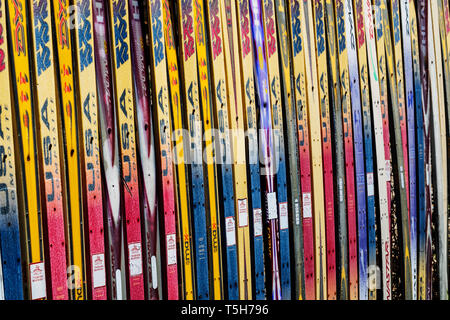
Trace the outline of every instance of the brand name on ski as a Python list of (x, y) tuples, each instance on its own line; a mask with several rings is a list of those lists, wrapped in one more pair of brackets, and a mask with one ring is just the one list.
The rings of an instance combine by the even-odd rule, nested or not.
[(323, 9), (322, 4), (320, 0), (316, 0), (315, 2), (316, 6), (316, 23), (317, 45), (318, 55), (320, 56), (325, 50), (325, 43), (324, 30), (323, 13)]
[(363, 8), (362, 0), (358, 0), (356, 3), (357, 11), (357, 22), (358, 32), (357, 36), (358, 40), (358, 45), (360, 49), (364, 44), (365, 42), (365, 40), (364, 25)]
[[(4, 71), (6, 66), (5, 65), (5, 54), (4, 50), (1, 46), (3, 46), (4, 42), (4, 38), (3, 25), (0, 23), (0, 72)], [(4, 17), (3, 16), (3, 13), (1, 9), (0, 10), (0, 18)], [(0, 0), (0, 6), (1, 8), (2, 1), (3, 0)]]
[(203, 13), (202, 9), (201, 4), (199, 0), (195, 0), (196, 20), (196, 38), (199, 44), (204, 45), (205, 43), (204, 34)]
[(338, 42), (339, 52), (342, 53), (346, 48), (345, 27), (344, 10), (344, 6), (342, 2), (343, 1), (338, 1), (337, 4), (337, 17), (338, 21), (337, 25), (338, 35)]
[[(92, 171), (92, 181), (88, 183), (88, 191), (91, 192), (95, 190), (96, 184), (96, 176), (94, 162), (95, 161), (93, 158), (95, 154), (95, 146), (93, 142), (94, 140), (94, 132), (96, 136), (98, 134), (91, 129), (93, 128), (89, 128), (85, 130), (85, 144), (87, 160), (86, 166), (88, 171)], [(89, 122), (91, 124), (95, 125), (96, 114), (91, 114), (91, 105), (95, 97), (90, 94), (89, 93), (83, 103), (83, 110), (85, 117)]]
[(273, 4), (273, 0), (268, 0), (270, 1), (265, 1), (266, 26), (267, 41), (268, 45), (267, 44), (268, 56), (269, 58), (275, 53), (277, 49), (277, 45), (275, 35), (276, 29), (275, 31), (274, 11)]
[(67, 15), (66, 6), (67, 5), (66, 0), (58, 0), (58, 20), (59, 20), (57, 24), (58, 25), (59, 45), (63, 50), (66, 46), (68, 49), (69, 45), (68, 41), (69, 33), (68, 29), (69, 30), (67, 21), (66, 16)]
[(46, 0), (42, 0), (34, 3), (34, 8), (35, 24), (36, 52), (37, 72), (39, 76), (50, 67), (51, 63), (50, 56), (50, 49), (48, 45), (50, 39), (49, 36), (49, 26), (46, 20), (48, 17), (49, 12), (48, 9), (48, 3)]
[(155, 66), (157, 67), (164, 58), (163, 34), (163, 31), (161, 17), (161, 1), (152, 1), (151, 5), (152, 15), (152, 24), (153, 38), (154, 54)]
[(241, 1), (239, 7), (240, 7), (241, 23), (242, 48), (244, 59), (250, 53), (251, 49), (250, 35), (250, 31), (249, 14), (248, 1), (244, 0), (245, 1)]
[(219, 5), (218, 0), (212, 0), (214, 1), (210, 1), (210, 18), (212, 45), (213, 59), (215, 60), (222, 52), (221, 26), (220, 24), (219, 13)]
[(193, 55), (195, 51), (194, 42), (193, 32), (194, 32), (193, 26), (192, 9), (192, 1), (186, 0), (182, 0), (182, 8), (183, 30), (183, 37), (185, 56), (185, 60), (187, 60)]
[[(15, 199), (15, 184), (14, 169), (11, 165), (10, 160), (0, 162), (0, 177), (2, 177), (2, 181), (6, 182), (7, 177), (9, 174), (9, 183), (0, 183), (0, 193), (3, 200), (1, 201), (0, 214), (2, 215), (6, 215), (10, 213), (11, 209), (14, 209), (14, 205), (12, 202), (10, 205), (10, 199)], [(2, 115), (3, 112), (8, 110), (8, 106), (0, 105), (0, 138), (2, 143), (10, 137), (12, 133), (12, 128), (5, 127), (4, 129), (2, 126), (2, 120), (5, 119), (6, 115)], [(8, 159), (13, 157), (11, 148), (6, 148), (6, 151), (4, 145), (0, 145), (0, 159)], [(0, 29), (0, 37), (2, 33), (2, 29)], [(8, 131), (7, 135), (6, 133), (2, 130)], [(0, 10), (0, 18), (2, 13)], [(0, 1), (1, 6), (1, 0)]]
[(298, 1), (292, 1), (291, 8), (291, 14), (293, 35), (293, 53), (294, 57), (298, 55), (302, 50), (301, 24), (300, 15), (300, 5)]
[(166, 26), (164, 29), (166, 40), (167, 38), (167, 45), (168, 49), (174, 48), (175, 46), (174, 40), (172, 32), (172, 23), (170, 18), (170, 14), (169, 1), (164, 1), (163, 5), (164, 15), (164, 22)]
[[(43, 139), (43, 155), (45, 167), (48, 169), (53, 165), (52, 140), (50, 136), (46, 135)], [(49, 183), (52, 187), (50, 192), (47, 192), (47, 202), (50, 203), (55, 200), (55, 185), (54, 176), (52, 170), (47, 170), (45, 173), (45, 177), (46, 183)], [(49, 111), (49, 101), (47, 98), (40, 111), (42, 123), (44, 124), (47, 132), (50, 132), (51, 128), (50, 127), (50, 122), (48, 113)], [(53, 112), (54, 110), (50, 108), (50, 112)], [(56, 132), (53, 133), (56, 134)]]
[(18, 0), (13, 0), (14, 10), (14, 19), (13, 19), (15, 27), (14, 32), (14, 41), (15, 49), (19, 57), (22, 53), (25, 57), (26, 55), (25, 38), (25, 29), (23, 23), (23, 3)]
[(93, 61), (93, 51), (91, 43), (92, 37), (92, 27), (89, 19), (91, 15), (91, 2), (88, 0), (82, 0), (79, 5), (80, 27), (79, 33), (80, 67), (82, 73)]
[[(131, 149), (131, 147), (134, 142), (130, 136), (130, 133), (134, 131), (134, 128), (130, 127), (128, 122), (124, 122), (121, 127), (122, 136), (122, 143), (123, 155), (122, 159), (123, 175), (124, 182), (130, 183), (132, 179), (132, 168), (130, 155), (126, 152)], [(127, 96), (127, 91), (123, 90), (122, 94), (120, 95), (119, 102), (120, 109), (125, 117), (128, 118), (127, 101), (128, 97)], [(126, 175), (127, 169), (128, 167), (128, 172)]]
[(128, 35), (126, 15), (126, 9), (124, 0), (118, 0), (113, 3), (114, 21), (115, 40), (116, 60), (116, 67), (119, 68), (129, 59), (129, 50), (127, 41)]
[(399, 43), (401, 39), (400, 32), (400, 27), (399, 22), (400, 24), (399, 9), (399, 4), (397, 0), (394, 0), (392, 5), (393, 7), (393, 20), (394, 36), (395, 44)]

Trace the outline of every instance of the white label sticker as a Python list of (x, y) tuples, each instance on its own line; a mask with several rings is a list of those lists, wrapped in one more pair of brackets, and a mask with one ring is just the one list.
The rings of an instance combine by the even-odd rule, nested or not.
[(374, 196), (375, 192), (374, 187), (374, 174), (372, 173), (368, 173), (367, 176), (367, 188), (368, 196)]
[(298, 198), (297, 200), (296, 198), (294, 206), (295, 214), (295, 221), (296, 225), (300, 225), (300, 206)]
[(170, 265), (175, 265), (177, 262), (176, 243), (176, 235), (174, 234), (170, 234), (166, 236), (167, 256), (167, 264)]
[(403, 166), (400, 166), (399, 171), (400, 169), (400, 175), (401, 189), (404, 189), (405, 187), (405, 183), (404, 170)]
[(386, 178), (386, 182), (390, 182), (391, 176), (391, 165), (389, 160), (386, 160), (385, 165)]
[(431, 180), (431, 171), (430, 166), (428, 163), (426, 166), (426, 185), (429, 186), (430, 186)]
[(344, 182), (342, 178), (339, 178), (338, 181), (338, 185), (339, 201), (340, 203), (344, 202), (345, 198), (344, 200)]
[(136, 243), (132, 243), (128, 245), (129, 255), (129, 261), (130, 275), (131, 277), (141, 275), (143, 271), (142, 262), (142, 255), (141, 244), (142, 243), (138, 242)]
[(248, 220), (248, 203), (247, 199), (241, 199), (243, 200), (238, 200), (239, 219), (239, 227), (247, 227), (249, 223)]
[(234, 217), (228, 217), (225, 219), (226, 229), (226, 234), (227, 242), (227, 246), (231, 246), (236, 245), (236, 238), (235, 225), (235, 221)]
[(263, 231), (262, 214), (262, 210), (260, 209), (254, 209), (253, 216), (254, 214), (254, 233), (255, 237), (258, 237), (263, 235)]
[(280, 209), (280, 228), (281, 230), (288, 229), (289, 225), (288, 216), (288, 205), (285, 201), (285, 203), (280, 203), (279, 207)]
[(103, 254), (97, 254), (92, 256), (92, 262), (93, 282), (94, 288), (98, 288), (106, 286), (106, 278), (105, 259), (105, 255)]
[(278, 218), (277, 205), (277, 200), (276, 193), (274, 192), (272, 193), (268, 193), (267, 196), (268, 214), (268, 216), (269, 220), (273, 220)]
[(122, 283), (123, 279), (122, 278), (122, 274), (120, 269), (117, 269), (116, 272), (116, 294), (117, 300), (122, 300)]
[(151, 259), (151, 263), (152, 281), (152, 285), (153, 289), (157, 289), (158, 287), (158, 283), (157, 266), (157, 261), (156, 256), (152, 256)]
[(35, 263), (30, 265), (29, 270), (30, 274), (31, 290), (32, 300), (46, 299), (46, 284), (45, 271), (45, 267), (43, 262), (39, 262), (41, 263)]
[(303, 196), (303, 217), (306, 218), (312, 218), (311, 195), (311, 193), (304, 193)]

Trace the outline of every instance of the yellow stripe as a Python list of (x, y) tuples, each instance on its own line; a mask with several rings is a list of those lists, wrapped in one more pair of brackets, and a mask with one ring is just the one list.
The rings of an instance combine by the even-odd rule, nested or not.
[[(305, 62), (307, 78), (307, 87), (309, 106), (310, 131), (311, 143), (312, 169), (313, 195), (314, 215), (315, 241), (315, 245), (316, 297), (321, 298), (321, 290), (320, 283), (326, 276), (326, 270), (325, 247), (325, 214), (324, 205), (323, 182), (322, 148), (320, 111), (319, 108), (318, 84), (318, 79), (316, 66), (315, 45), (313, 14), (311, 4), (308, 0), (307, 5), (303, 0), (302, 4), (303, 8), (302, 13), (302, 30), (306, 55)], [(306, 28), (306, 19), (308, 19), (308, 31)]]
[[(225, 53), (225, 60), (227, 81), (229, 108), (229, 117), (232, 136), (233, 171), (235, 186), (235, 195), (237, 230), (238, 262), (239, 276), (239, 285), (240, 299), (248, 300), (252, 299), (251, 261), (248, 205), (247, 176), (244, 126), (242, 81), (240, 74), (241, 67), (239, 57), (239, 50), (237, 30), (236, 5), (235, 1), (230, 1), (231, 5), (232, 20), (233, 30), (231, 36), (228, 32), (227, 27), (227, 21), (224, 0), (221, 0), (222, 25)], [(234, 65), (232, 63), (230, 52), (230, 45), (229, 38), (231, 38), (233, 43)], [(240, 206), (246, 207), (244, 212), (240, 212)], [(234, 80), (232, 68), (234, 68), (235, 74)]]
[(180, 87), (178, 68), (177, 53), (174, 43), (172, 23), (169, 9), (168, 11), (169, 0), (163, 0), (163, 5), (165, 9), (163, 11), (164, 17), (166, 50), (171, 98), (172, 102), (172, 121), (175, 132), (173, 137), (174, 147), (174, 154), (175, 160), (174, 165), (178, 174), (174, 176), (176, 180), (177, 189), (177, 208), (178, 218), (181, 223), (178, 223), (178, 232), (181, 238), (182, 245), (180, 252), (183, 263), (181, 275), (183, 288), (182, 293), (185, 300), (194, 300), (194, 292), (192, 254), (191, 229), (189, 205), (187, 191), (185, 187), (188, 183), (188, 178), (186, 175), (186, 169), (183, 140), (183, 115), (181, 110)]
[(71, 299), (82, 300), (86, 299), (85, 282), (84, 249), (84, 242), (82, 209), (80, 205), (80, 179), (79, 150), (77, 124), (77, 107), (75, 103), (73, 74), (74, 70), (72, 63), (72, 45), (70, 35), (68, 8), (69, 4), (67, 0), (62, 1), (53, 1), (53, 11), (56, 28), (55, 30), (57, 42), (60, 80), (60, 91), (62, 96), (61, 105), (63, 113), (65, 144), (67, 184), (66, 189), (68, 204), (69, 215), (66, 222), (68, 235), (67, 240), (69, 255), (68, 262), (70, 266), (75, 266), (75, 288), (71, 291)]

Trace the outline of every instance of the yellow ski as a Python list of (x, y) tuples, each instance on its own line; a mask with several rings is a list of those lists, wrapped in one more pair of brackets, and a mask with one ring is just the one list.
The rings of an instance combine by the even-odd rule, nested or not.
[(172, 139), (174, 146), (173, 160), (176, 174), (174, 174), (177, 195), (176, 198), (178, 226), (178, 233), (180, 240), (180, 261), (182, 261), (181, 268), (182, 298), (186, 300), (194, 300), (194, 285), (192, 255), (193, 250), (192, 243), (192, 236), (191, 215), (189, 203), (189, 199), (186, 186), (188, 183), (189, 179), (186, 173), (186, 167), (184, 150), (183, 123), (183, 116), (180, 93), (180, 83), (177, 52), (176, 50), (171, 17), (169, 0), (163, 0), (163, 13), (165, 29), (164, 30), (166, 49), (172, 115), (171, 120), (174, 132)]
[(15, 113), (13, 113), (17, 122), (17, 131), (20, 138), (17, 152), (21, 157), (20, 180), (18, 176), (19, 201), (21, 232), (23, 239), (23, 257), (26, 267), (25, 276), (27, 297), (32, 300), (45, 299), (47, 295), (46, 290), (46, 276), (44, 262), (43, 233), (43, 227), (40, 210), (39, 191), (38, 162), (36, 158), (37, 151), (34, 107), (32, 103), (32, 94), (29, 58), (29, 49), (28, 32), (28, 20), (26, 10), (26, 0), (8, 0), (6, 4), (7, 11), (8, 37), (11, 41), (11, 56), (12, 74), (14, 89)]
[(229, 120), (231, 132), (233, 161), (233, 170), (235, 186), (235, 200), (237, 223), (238, 228), (237, 235), (238, 257), (239, 285), (240, 299), (247, 300), (252, 300), (252, 293), (250, 237), (248, 210), (248, 200), (245, 141), (243, 108), (244, 104), (242, 92), (242, 82), (240, 74), (241, 66), (239, 55), (238, 31), (236, 12), (236, 2), (229, 0), (221, 0), (221, 10), (225, 57), (225, 62), (227, 79)]

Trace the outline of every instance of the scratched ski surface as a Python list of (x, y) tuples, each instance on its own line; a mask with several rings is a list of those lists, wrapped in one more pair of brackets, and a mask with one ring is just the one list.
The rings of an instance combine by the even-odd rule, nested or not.
[(165, 29), (165, 40), (167, 60), (168, 76), (171, 103), (171, 121), (174, 132), (172, 139), (174, 143), (174, 147), (173, 159), (175, 167), (175, 172), (174, 176), (177, 195), (176, 199), (177, 203), (177, 217), (180, 241), (183, 244), (179, 246), (180, 250), (179, 254), (181, 263), (181, 271), (180, 276), (182, 280), (183, 288), (180, 296), (186, 300), (193, 300), (195, 292), (194, 279), (194, 268), (192, 260), (192, 254), (193, 250), (192, 243), (192, 236), (191, 215), (189, 203), (189, 197), (186, 186), (189, 179), (186, 173), (187, 169), (185, 159), (183, 128), (183, 117), (180, 93), (180, 83), (177, 52), (176, 50), (172, 19), (170, 13), (170, 5), (168, 0), (163, 0), (163, 13)]
[(39, 199), (39, 183), (37, 153), (36, 122), (32, 97), (31, 78), (29, 60), (29, 45), (27, 29), (28, 24), (27, 5), (25, 0), (6, 2), (6, 14), (8, 37), (11, 41), (10, 53), (12, 69), (13, 90), (15, 105), (15, 116), (17, 123), (17, 132), (20, 137), (18, 151), (21, 156), (20, 160), (22, 176), (18, 180), (19, 191), (19, 206), (22, 243), (26, 244), (22, 252), (22, 257), (26, 271), (24, 270), (26, 294), (27, 299), (37, 300), (46, 298), (46, 275), (44, 263), (43, 230)]
[(15, 152), (15, 140), (14, 136), (16, 129), (13, 125), (11, 98), (11, 89), (10, 66), (13, 66), (8, 56), (8, 47), (15, 44), (7, 42), (7, 26), (5, 1), (0, 1), (0, 87), (3, 88), (0, 94), (0, 122), (2, 130), (2, 135), (0, 135), (0, 156), (5, 159), (3, 169), (0, 175), (0, 190), (4, 194), (0, 201), (0, 206), (2, 214), (0, 217), (0, 250), (2, 257), (0, 282), (2, 286), (0, 294), (4, 300), (24, 300), (22, 268), (21, 263), (22, 258), (20, 242), (19, 215), (17, 199), (18, 183), (17, 185), (18, 176), (16, 176), (16, 165), (19, 165), (14, 156)]
[(81, 155), (84, 173), (82, 177), (83, 203), (85, 210), (85, 229), (87, 233), (86, 246), (86, 269), (88, 297), (94, 300), (107, 300), (105, 256), (105, 248), (103, 228), (104, 218), (103, 214), (100, 151), (97, 93), (95, 89), (97, 85), (95, 70), (93, 30), (92, 0), (77, 0), (75, 13), (79, 26), (75, 31), (77, 46), (75, 50), (77, 61), (77, 75), (79, 91), (79, 98), (78, 105), (82, 106), (79, 110), (80, 127), (82, 148)]

